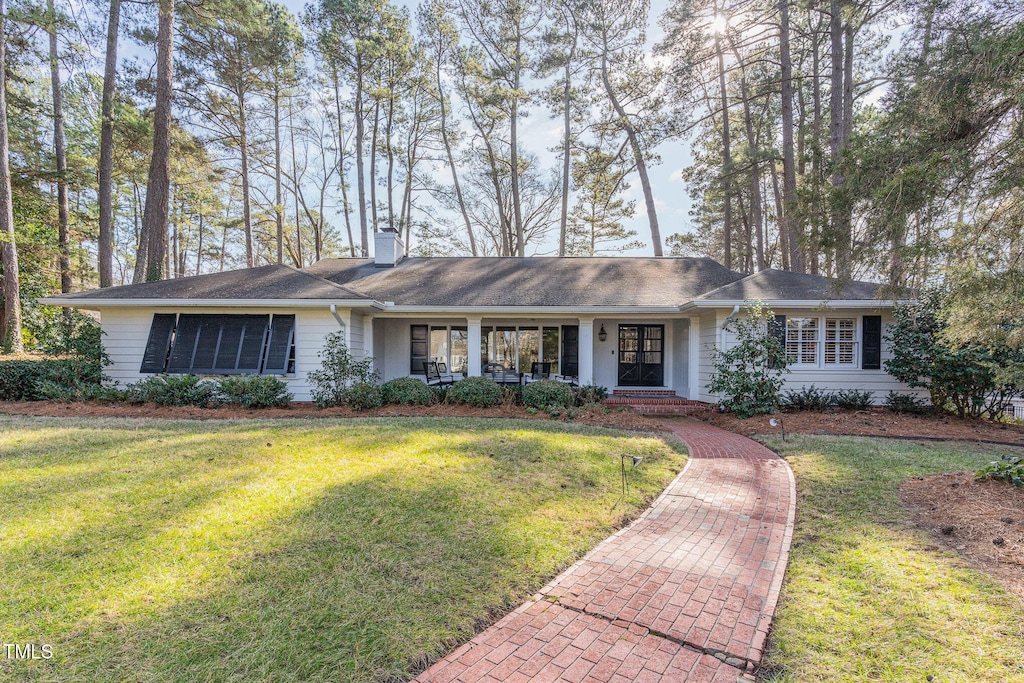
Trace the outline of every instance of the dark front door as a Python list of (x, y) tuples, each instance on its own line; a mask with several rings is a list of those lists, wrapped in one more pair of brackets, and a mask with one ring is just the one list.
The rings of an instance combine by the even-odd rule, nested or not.
[(618, 386), (664, 386), (664, 325), (619, 325)]

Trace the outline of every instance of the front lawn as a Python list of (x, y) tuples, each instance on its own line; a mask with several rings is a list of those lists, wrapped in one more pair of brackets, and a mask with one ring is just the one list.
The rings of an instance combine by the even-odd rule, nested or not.
[[(0, 417), (0, 642), (52, 646), (53, 659), (32, 661), (0, 658), (0, 679), (62, 681), (384, 681), (402, 679), (525, 598), (645, 506), (681, 469), (685, 456), (659, 439), (541, 422), (425, 418), (405, 419), (238, 421), (77, 420)], [(620, 494), (620, 453), (643, 455), (643, 464), (631, 472), (627, 502), (612, 508)]]
[(951, 551), (941, 550), (924, 530), (914, 527), (896, 496), (899, 483), (910, 476), (977, 469), (1002, 453), (1016, 450), (959, 443), (919, 444), (902, 441), (842, 437), (794, 436), (787, 441), (773, 440), (768, 444), (783, 453), (795, 473), (798, 492), (797, 524), (783, 595), (775, 618), (762, 680), (791, 683), (877, 681), (960, 683), (1024, 681), (1024, 605), (991, 579), (970, 568)]

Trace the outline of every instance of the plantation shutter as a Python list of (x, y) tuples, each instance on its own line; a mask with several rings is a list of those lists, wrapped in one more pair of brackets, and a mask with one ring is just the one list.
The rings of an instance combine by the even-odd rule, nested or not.
[(881, 316), (863, 316), (862, 357), (862, 369), (869, 369), (876, 370), (881, 369)]
[(160, 373), (164, 372), (165, 367), (177, 316), (176, 314), (156, 313), (153, 317), (151, 328), (144, 355), (140, 372), (145, 373)]
[(428, 344), (428, 325), (411, 325), (410, 374), (426, 374), (424, 363), (428, 361), (428, 355), (429, 351)]
[(269, 374), (286, 374), (288, 370), (290, 352), (294, 331), (295, 315), (274, 315), (270, 328), (270, 335), (267, 344), (266, 358), (264, 363), (263, 372)]
[[(772, 323), (770, 332), (778, 341), (780, 346), (785, 354), (786, 348), (786, 339), (787, 319), (787, 315), (775, 315)], [(777, 365), (773, 363), (769, 366), (773, 368)]]

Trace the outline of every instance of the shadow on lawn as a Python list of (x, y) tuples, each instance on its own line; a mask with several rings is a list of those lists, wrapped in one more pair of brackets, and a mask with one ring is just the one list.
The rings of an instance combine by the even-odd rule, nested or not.
[[(627, 509), (609, 510), (618, 493), (618, 457), (596, 457), (557, 443), (548, 430), (517, 431), (513, 455), (491, 429), (446, 429), (428, 421), (427, 444), (392, 431), (384, 442), (391, 458), (381, 458), (380, 440), (388, 425), (324, 425), (269, 438), (265, 432), (217, 425), (218, 433), (230, 432), (232, 451), (208, 461), (203, 449), (217, 446), (206, 434), (182, 435), (191, 455), (154, 463), (144, 478), (111, 494), (89, 477), (82, 481), (101, 506), (134, 494), (135, 513), (88, 523), (60, 546), (78, 553), (75, 557), (47, 557), (32, 577), (46, 576), (46, 586), (25, 588), (40, 595), (37, 605), (24, 593), (12, 603), (55, 649), (54, 661), (0, 665), (0, 679), (8, 672), (17, 680), (164, 681), (377, 681), (400, 680), (520, 601), (609, 532)], [(659, 454), (656, 440), (631, 445), (648, 449), (650, 467), (630, 483), (652, 497), (682, 463)], [(277, 462), (294, 450), (301, 453), (287, 470), (274, 471)], [(600, 449), (615, 450), (623, 443), (605, 435)], [(249, 455), (266, 438), (274, 439), (258, 459)], [(331, 444), (343, 444), (355, 454), (339, 458)], [(95, 459), (103, 459), (102, 448), (87, 445)], [(207, 523), (212, 517), (220, 525), (211, 537)], [(170, 491), (158, 488), (157, 481), (172, 479)], [(100, 586), (76, 585), (81, 575)]]

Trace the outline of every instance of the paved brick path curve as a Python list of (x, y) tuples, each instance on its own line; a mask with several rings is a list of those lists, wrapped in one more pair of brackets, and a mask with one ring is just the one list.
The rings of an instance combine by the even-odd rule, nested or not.
[(715, 683), (749, 681), (761, 659), (770, 623), (779, 596), (791, 542), (795, 509), (795, 488), (791, 469), (774, 452), (747, 438), (691, 419), (665, 420), (664, 425), (686, 443), (690, 457), (685, 468), (642, 516), (604, 541), (521, 606), (428, 669), (415, 680), (420, 683), (577, 682), (611, 683), (682, 681)]

